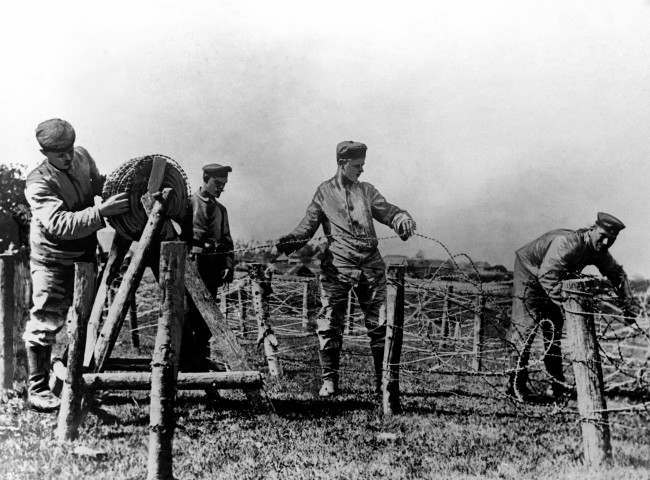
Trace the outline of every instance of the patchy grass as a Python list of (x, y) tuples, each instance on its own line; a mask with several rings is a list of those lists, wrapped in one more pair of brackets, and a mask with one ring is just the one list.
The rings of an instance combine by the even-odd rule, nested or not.
[[(240, 391), (224, 392), (221, 402), (210, 404), (202, 392), (180, 392), (176, 408), (178, 419), (174, 442), (174, 472), (177, 479), (430, 479), (650, 479), (650, 438), (647, 434), (647, 414), (612, 414), (614, 466), (597, 471), (586, 471), (581, 464), (582, 447), (575, 401), (559, 408), (553, 405), (515, 405), (501, 395), (504, 387), (499, 380), (437, 375), (402, 375), (402, 414), (391, 418), (382, 418), (378, 398), (372, 394), (371, 369), (364, 338), (348, 341), (342, 364), (342, 394), (331, 400), (319, 400), (316, 395), (319, 385), (316, 343), (314, 336), (297, 339), (280, 338), (284, 361), (285, 377), (280, 381), (267, 378), (266, 390), (274, 405), (274, 412), (253, 412)], [(56, 415), (37, 414), (25, 409), (21, 398), (0, 405), (0, 479), (142, 479), (146, 474), (148, 431), (148, 395), (144, 393), (104, 394), (100, 399), (102, 409), (88, 414), (83, 424), (80, 437), (73, 445), (58, 446), (54, 438)], [(146, 282), (139, 307), (144, 311), (157, 307), (155, 286)], [(126, 329), (121, 334), (115, 353), (121, 356), (129, 354), (129, 335)], [(144, 353), (150, 349), (155, 329), (144, 327), (140, 334)], [(257, 368), (264, 369), (264, 361), (250, 339), (245, 346), (255, 359)], [(95, 457), (76, 454), (75, 449), (79, 444), (104, 453)], [(619, 400), (609, 398), (610, 406)]]
[[(579, 425), (572, 409), (559, 409), (551, 405), (514, 406), (508, 401), (487, 391), (482, 384), (456, 386), (442, 380), (432, 388), (404, 381), (403, 413), (393, 418), (381, 418), (378, 399), (371, 392), (366, 357), (348, 354), (343, 362), (349, 369), (344, 378), (342, 395), (326, 402), (314, 396), (319, 384), (315, 370), (286, 364), (286, 379), (279, 381), (268, 380), (267, 388), (276, 412), (252, 412), (240, 392), (227, 392), (219, 404), (209, 404), (202, 392), (182, 392), (176, 408), (179, 416), (174, 443), (174, 469), (176, 478), (245, 479), (330, 479), (383, 478), (406, 479), (435, 478), (466, 479), (491, 478), (511, 479), (568, 478), (647, 478), (650, 467), (650, 442), (644, 428), (638, 429), (639, 415), (613, 415), (614, 467), (597, 472), (585, 472), (580, 464), (581, 452)], [(101, 399), (103, 412), (100, 417), (92, 413), (85, 419), (79, 440), (73, 445), (57, 446), (53, 436), (57, 417), (25, 411), (19, 398), (3, 405), (0, 420), (0, 479), (92, 478), (96, 479), (143, 478), (145, 474), (148, 427), (148, 398), (146, 394), (105, 394)], [(83, 445), (106, 452), (102, 457), (91, 458), (74, 454), (75, 445)]]

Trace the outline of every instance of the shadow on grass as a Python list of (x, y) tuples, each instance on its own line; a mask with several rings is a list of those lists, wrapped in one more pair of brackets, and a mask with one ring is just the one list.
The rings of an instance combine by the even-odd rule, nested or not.
[(317, 399), (304, 399), (306, 400), (293, 399), (273, 400), (273, 405), (278, 416), (294, 419), (309, 418), (344, 416), (351, 411), (366, 410), (373, 410), (377, 408), (377, 403), (360, 399), (349, 398), (339, 399), (334, 398), (325, 400)]

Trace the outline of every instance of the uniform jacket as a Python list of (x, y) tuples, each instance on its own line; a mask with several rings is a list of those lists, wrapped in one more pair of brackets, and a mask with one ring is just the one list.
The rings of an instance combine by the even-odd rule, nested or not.
[(303, 219), (291, 233), (294, 237), (303, 241), (302, 245), (298, 244), (296, 249), (304, 245), (315, 233), (321, 224), (328, 241), (328, 246), (323, 257), (322, 264), (324, 273), (335, 273), (357, 279), (361, 272), (373, 274), (383, 274), (385, 266), (377, 249), (378, 244), (373, 219), (394, 228), (393, 220), (397, 214), (405, 211), (387, 201), (372, 184), (365, 182), (355, 182), (345, 186), (342, 177), (338, 174), (332, 178), (322, 183), (317, 189)]
[(103, 178), (99, 173), (94, 160), (83, 147), (75, 147), (73, 159), (68, 171), (59, 170), (46, 159), (27, 176), (25, 194), (32, 212), (30, 235), (31, 259), (37, 263), (48, 264), (72, 264), (76, 261), (90, 261), (94, 259), (97, 242), (96, 231), (106, 226), (97, 206), (94, 205), (94, 196), (100, 195), (103, 184)]
[(601, 273), (611, 281), (620, 296), (627, 298), (630, 294), (629, 286), (626, 275), (622, 267), (618, 264), (607, 250), (600, 252), (596, 251), (592, 246), (586, 229), (578, 230), (558, 229), (546, 233), (518, 250), (516, 254), (524, 271), (515, 273), (516, 280), (525, 281), (525, 277), (536, 279), (549, 297), (556, 303), (561, 303), (561, 282), (578, 274), (588, 265), (595, 265)]
[(234, 265), (234, 246), (230, 231), (227, 210), (217, 199), (201, 188), (192, 195), (191, 200), (193, 216), (193, 227), (192, 252), (197, 253), (210, 254), (228, 252), (218, 256), (223, 258), (223, 267), (232, 269)]

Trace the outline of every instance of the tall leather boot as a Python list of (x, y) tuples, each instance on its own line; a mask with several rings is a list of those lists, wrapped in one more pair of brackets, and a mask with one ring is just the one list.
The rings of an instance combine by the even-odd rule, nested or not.
[(325, 398), (338, 394), (339, 365), (340, 361), (340, 351), (337, 349), (330, 349), (325, 350), (319, 350), (319, 355), (322, 371), (323, 384), (319, 392), (319, 396)]
[(374, 392), (378, 394), (382, 393), (383, 370), (383, 366), (384, 348), (378, 348), (376, 347), (371, 349), (373, 360), (375, 376), (375, 387)]
[(51, 346), (34, 345), (28, 344), (26, 347), (29, 372), (28, 383), (28, 406), (35, 411), (44, 412), (50, 412), (58, 409), (60, 405), (60, 400), (51, 391), (49, 385), (49, 379)]

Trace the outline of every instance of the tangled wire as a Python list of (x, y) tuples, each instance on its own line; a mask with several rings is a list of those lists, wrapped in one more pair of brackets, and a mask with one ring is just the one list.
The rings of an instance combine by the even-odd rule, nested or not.
[(147, 192), (149, 178), (152, 168), (154, 158), (163, 158), (167, 161), (161, 188), (172, 188), (174, 192), (167, 205), (167, 216), (181, 224), (187, 210), (189, 195), (187, 176), (179, 164), (171, 158), (163, 155), (155, 154), (134, 158), (122, 164), (107, 177), (102, 194), (104, 199), (119, 193), (129, 192), (130, 211), (126, 214), (109, 218), (109, 224), (122, 236), (133, 241), (138, 241), (148, 220), (148, 216), (141, 203), (141, 197)]

